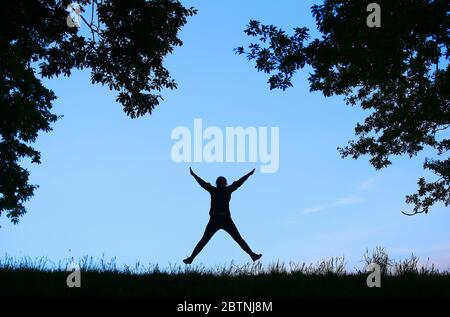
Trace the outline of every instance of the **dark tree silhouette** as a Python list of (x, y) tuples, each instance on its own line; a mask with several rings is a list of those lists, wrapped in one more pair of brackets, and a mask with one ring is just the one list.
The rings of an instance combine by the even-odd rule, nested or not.
[(381, 7), (381, 27), (369, 28), (365, 22), (368, 16), (367, 5), (374, 1), (327, 0), (321, 5), (314, 5), (311, 10), (322, 37), (309, 41), (309, 30), (303, 27), (295, 28), (292, 36), (277, 27), (252, 20), (244, 31), (247, 35), (258, 38), (258, 42), (250, 44), (249, 48), (239, 47), (235, 51), (256, 62), (256, 69), (271, 75), (269, 79), (270, 89), (285, 89), (291, 86), (293, 73), (309, 64), (312, 69), (309, 79), (311, 91), (320, 91), (326, 96), (343, 95), (347, 104), (353, 106), (358, 104), (370, 113), (363, 123), (357, 124), (354, 131), (358, 139), (339, 149), (342, 156), (355, 158), (369, 154), (371, 163), (377, 170), (390, 165), (392, 156), (401, 155), (415, 156), (426, 147), (433, 150), (433, 157), (425, 159), (424, 168), (436, 174), (436, 179), (429, 182), (422, 178), (418, 181), (418, 193), (406, 196), (406, 202), (414, 205), (412, 214), (426, 213), (435, 202), (443, 202), (447, 207), (450, 203), (450, 160), (448, 154), (450, 147), (449, 133), (450, 121), (450, 68), (449, 63), (450, 1), (412, 0), (384, 0), (376, 1)]
[(82, 8), (88, 6), (92, 9), (92, 16), (84, 17), (81, 26), (90, 30), (90, 36), (86, 37), (75, 27), (69, 28), (65, 20), (68, 14), (65, 10), (70, 1), (34, 0), (15, 0), (2, 3), (2, 17), (0, 21), (0, 213), (5, 212), (14, 224), (26, 211), (23, 203), (33, 195), (36, 185), (29, 184), (29, 172), (19, 164), (26, 157), (34, 163), (40, 163), (40, 153), (31, 146), (41, 131), (48, 132), (58, 116), (51, 113), (52, 103), (57, 96), (42, 84), (40, 77), (69, 76), (72, 69), (90, 68), (92, 83), (100, 83), (118, 92), (117, 101), (121, 103), (126, 114), (132, 118), (150, 114), (161, 98), (158, 92), (163, 89), (175, 89), (177, 85), (163, 64), (164, 57), (172, 52), (173, 47), (183, 45), (177, 35), (179, 30), (197, 10), (182, 6), (178, 0), (109, 0), (78, 1)]

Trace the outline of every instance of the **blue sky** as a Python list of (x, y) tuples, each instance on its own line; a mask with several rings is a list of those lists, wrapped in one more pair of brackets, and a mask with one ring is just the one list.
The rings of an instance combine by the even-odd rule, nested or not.
[[(404, 203), (404, 196), (415, 191), (417, 178), (425, 174), (421, 165), (426, 153), (412, 159), (404, 157), (396, 158), (392, 167), (376, 172), (365, 156), (359, 160), (341, 159), (336, 149), (352, 138), (354, 125), (365, 117), (363, 111), (346, 106), (341, 97), (325, 98), (319, 93), (309, 93), (307, 69), (294, 76), (294, 88), (284, 91), (269, 91), (266, 75), (257, 72), (245, 58), (234, 54), (233, 48), (250, 42), (242, 32), (250, 18), (289, 29), (296, 26), (314, 27), (308, 1), (283, 1), (281, 5), (272, 1), (233, 1), (184, 1), (185, 5), (197, 7), (199, 14), (191, 18), (179, 35), (185, 44), (167, 58), (167, 66), (180, 86), (177, 90), (164, 92), (164, 100), (151, 116), (133, 120), (127, 117), (107, 87), (90, 85), (89, 71), (75, 71), (71, 77), (45, 81), (58, 97), (53, 112), (65, 116), (55, 124), (53, 132), (41, 135), (35, 145), (42, 155), (42, 165), (30, 166), (31, 182), (41, 185), (27, 205), (28, 212), (15, 227), (4, 217), (0, 218), (0, 255), (46, 257), (54, 261), (73, 256), (116, 257), (120, 263), (157, 263), (163, 267), (178, 263), (189, 254), (200, 238), (208, 220), (209, 196), (188, 173), (189, 165), (207, 181), (213, 182), (218, 175), (225, 175), (231, 182), (256, 166), (257, 172), (233, 195), (231, 206), (233, 218), (243, 236), (255, 251), (263, 253), (263, 263), (278, 261), (315, 262), (324, 258), (346, 255), (350, 269), (360, 266), (365, 249), (383, 245), (394, 258), (404, 258), (414, 253), (446, 269), (450, 263), (450, 234), (448, 230), (448, 210), (442, 205), (433, 206), (430, 214), (407, 218), (400, 213), (411, 208)], [(195, 118), (203, 119), (203, 126), (232, 127), (280, 127), (280, 167), (275, 174), (261, 174), (256, 163), (174, 163), (169, 155), (175, 141), (170, 138), (172, 129), (181, 126), (192, 128)], [(217, 233), (195, 261), (210, 266), (231, 262), (246, 263), (249, 258), (226, 233), (222, 231)]]

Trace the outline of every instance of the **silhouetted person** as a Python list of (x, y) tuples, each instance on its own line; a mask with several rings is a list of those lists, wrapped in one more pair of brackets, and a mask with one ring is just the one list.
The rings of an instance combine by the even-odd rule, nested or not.
[(252, 259), (254, 261), (258, 260), (263, 255), (254, 253), (238, 232), (238, 230), (231, 218), (229, 203), (231, 198), (231, 194), (238, 188), (254, 173), (255, 169), (250, 172), (227, 187), (227, 181), (225, 177), (221, 176), (216, 179), (216, 187), (206, 182), (194, 173), (190, 167), (190, 173), (204, 189), (210, 193), (211, 197), (210, 219), (207, 225), (203, 236), (194, 249), (191, 255), (182, 261), (186, 264), (191, 264), (194, 259), (217, 231), (222, 229), (229, 233), (231, 236)]

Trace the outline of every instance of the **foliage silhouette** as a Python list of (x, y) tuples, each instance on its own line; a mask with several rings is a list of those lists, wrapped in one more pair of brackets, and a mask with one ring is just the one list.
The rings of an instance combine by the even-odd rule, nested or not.
[(40, 163), (40, 153), (31, 146), (40, 132), (50, 132), (52, 125), (59, 117), (51, 112), (52, 104), (57, 96), (43, 85), (40, 78), (50, 78), (61, 75), (70, 76), (72, 69), (91, 69), (91, 83), (100, 83), (118, 92), (117, 101), (121, 103), (126, 114), (132, 118), (150, 114), (162, 98), (159, 93), (163, 89), (175, 89), (177, 85), (164, 66), (164, 57), (172, 52), (175, 47), (183, 44), (178, 37), (178, 31), (197, 10), (186, 8), (177, 0), (128, 1), (124, 0), (83, 0), (77, 2), (82, 6), (91, 6), (92, 14), (88, 19), (81, 15), (84, 22), (81, 26), (90, 28), (91, 36), (85, 37), (75, 28), (69, 28), (65, 20), (68, 14), (65, 10), (70, 1), (17, 0), (3, 3), (0, 24), (0, 126), (0, 214), (4, 211), (14, 224), (26, 211), (24, 204), (33, 194), (37, 186), (29, 183), (29, 172), (19, 164), (26, 157), (33, 163)]
[(258, 42), (250, 44), (247, 50), (238, 46), (236, 53), (245, 55), (250, 60), (254, 60), (256, 69), (271, 75), (268, 81), (271, 89), (285, 89), (292, 86), (292, 75), (307, 64), (313, 68), (309, 78), (311, 91), (320, 91), (327, 97), (334, 95), (343, 95), (347, 104), (353, 106), (358, 104), (370, 113), (363, 122), (356, 125), (355, 132), (358, 139), (339, 149), (341, 156), (356, 159), (363, 155), (369, 155), (371, 164), (378, 170), (390, 165), (392, 156), (405, 155), (413, 157), (426, 148), (433, 149), (433, 157), (425, 159), (424, 168), (436, 174), (436, 180), (429, 182), (421, 177), (418, 182), (419, 188), (416, 194), (406, 196), (406, 202), (414, 205), (412, 214), (426, 213), (434, 203), (443, 202), (447, 207), (450, 203), (450, 160), (448, 153), (450, 146), (448, 135), (450, 124), (450, 68), (449, 64), (450, 48), (450, 2), (441, 0), (381, 0), (376, 2), (381, 5), (381, 28), (371, 28), (366, 25), (367, 5), (373, 1), (327, 0), (321, 5), (313, 5), (312, 10), (321, 37), (309, 41), (309, 29), (302, 27), (295, 28), (292, 36), (274, 25), (265, 25), (252, 19), (244, 32), (249, 36), (258, 38)]

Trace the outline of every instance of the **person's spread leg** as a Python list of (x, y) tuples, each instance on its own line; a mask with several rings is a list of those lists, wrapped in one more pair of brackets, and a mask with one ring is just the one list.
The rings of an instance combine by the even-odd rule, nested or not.
[(224, 220), (224, 223), (222, 227), (225, 231), (229, 233), (231, 237), (235, 240), (246, 253), (249, 254), (253, 261), (255, 261), (259, 259), (263, 255), (254, 253), (249, 246), (242, 237), (239, 232), (236, 226), (232, 220), (231, 218)]
[(201, 239), (196, 246), (193, 251), (190, 257), (187, 258), (182, 261), (186, 264), (191, 264), (193, 260), (201, 251), (204, 247), (209, 241), (212, 237), (219, 229), (217, 222), (212, 218), (211, 217), (205, 229), (205, 231)]

